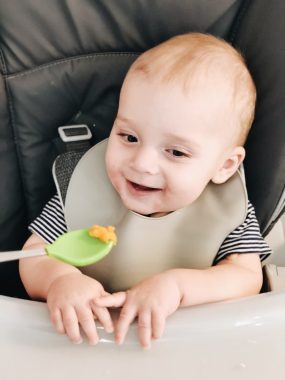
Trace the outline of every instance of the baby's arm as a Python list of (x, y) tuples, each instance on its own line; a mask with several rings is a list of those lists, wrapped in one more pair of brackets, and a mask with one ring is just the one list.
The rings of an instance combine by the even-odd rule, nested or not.
[(175, 311), (179, 306), (183, 307), (200, 304), (237, 298), (257, 294), (260, 290), (262, 283), (262, 271), (259, 256), (256, 254), (231, 254), (217, 265), (204, 270), (188, 269), (173, 269), (146, 279), (126, 292), (122, 292), (96, 300), (96, 304), (102, 306), (123, 306), (116, 328), (116, 342), (122, 343), (128, 330), (130, 323), (138, 316), (138, 329), (140, 343), (145, 347), (149, 346), (152, 338), (159, 338), (163, 332), (166, 318)]
[[(34, 299), (46, 300), (49, 308), (51, 319), (58, 332), (68, 335), (73, 342), (80, 343), (82, 339), (79, 328), (79, 324), (85, 333), (91, 344), (95, 344), (99, 341), (94, 321), (94, 317), (98, 318), (108, 333), (113, 331), (113, 325), (108, 310), (105, 308), (93, 306), (91, 300), (106, 294), (101, 284), (97, 281), (82, 274), (77, 268), (47, 256), (40, 257), (26, 258), (20, 260), (20, 275), (23, 283), (29, 295)], [(47, 244), (41, 238), (34, 234), (26, 242), (23, 249), (31, 249), (43, 247)]]
[(258, 294), (262, 285), (262, 270), (259, 255), (255, 254), (233, 254), (220, 261), (217, 265), (204, 270), (178, 269), (173, 270), (182, 296), (181, 301), (181, 307), (232, 299)]

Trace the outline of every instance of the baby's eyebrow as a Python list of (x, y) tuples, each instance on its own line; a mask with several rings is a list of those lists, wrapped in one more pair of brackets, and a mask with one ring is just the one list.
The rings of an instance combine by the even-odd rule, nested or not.
[(129, 124), (132, 124), (133, 122), (132, 120), (126, 117), (119, 115), (118, 114), (115, 120), (116, 121), (118, 121)]

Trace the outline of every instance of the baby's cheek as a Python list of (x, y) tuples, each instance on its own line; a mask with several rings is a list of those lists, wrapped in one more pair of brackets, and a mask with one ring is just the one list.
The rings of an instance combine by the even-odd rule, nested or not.
[(116, 175), (117, 169), (116, 160), (114, 159), (114, 155), (111, 155), (113, 154), (107, 152), (106, 157), (106, 169), (108, 176), (110, 179), (111, 181)]
[(114, 170), (113, 168), (109, 170), (108, 169), (107, 173), (110, 180), (112, 184), (116, 189), (117, 187), (117, 181), (118, 183), (117, 178), (118, 176), (116, 174), (116, 170)]
[(120, 173), (117, 169), (116, 167), (111, 167), (109, 171), (107, 171), (108, 176), (110, 181), (117, 192), (120, 193), (122, 184), (122, 177)]
[(197, 188), (190, 183), (186, 181), (184, 183), (180, 184), (177, 183), (176, 186), (172, 187), (171, 192), (171, 196), (175, 209), (186, 207), (188, 205), (194, 202), (200, 194), (200, 193)]

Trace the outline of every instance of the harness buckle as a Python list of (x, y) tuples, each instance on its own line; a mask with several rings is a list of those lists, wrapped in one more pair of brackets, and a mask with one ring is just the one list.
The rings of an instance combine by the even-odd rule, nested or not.
[(92, 136), (91, 132), (87, 125), (81, 124), (83, 125), (74, 125), (62, 126), (58, 127), (58, 132), (61, 139), (65, 144), (66, 148), (66, 151), (85, 151), (89, 149), (90, 147), (90, 140)]

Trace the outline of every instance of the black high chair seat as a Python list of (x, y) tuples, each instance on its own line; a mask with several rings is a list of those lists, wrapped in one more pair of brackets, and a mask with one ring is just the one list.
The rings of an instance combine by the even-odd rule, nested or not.
[[(258, 96), (255, 122), (246, 145), (247, 152), (245, 167), (249, 196), (255, 208), (264, 235), (268, 233), (283, 211), (285, 172), (285, 74), (284, 23), (285, 1), (249, 0), (182, 0), (178, 1), (156, 0), (83, 0), (79, 1), (59, 0), (40, 1), (26, 0), (0, 0), (0, 68), (0, 178), (0, 251), (17, 249), (21, 247), (28, 235), (27, 226), (40, 212), (43, 206), (55, 191), (51, 173), (52, 162), (63, 149), (59, 139), (57, 129), (60, 125), (87, 124), (93, 133), (93, 144), (108, 136), (116, 113), (120, 87), (129, 66), (140, 53), (173, 35), (194, 31), (203, 31), (225, 38), (242, 51), (256, 83)], [(15, 296), (25, 296), (18, 274), (18, 262), (0, 264), (0, 294)]]

